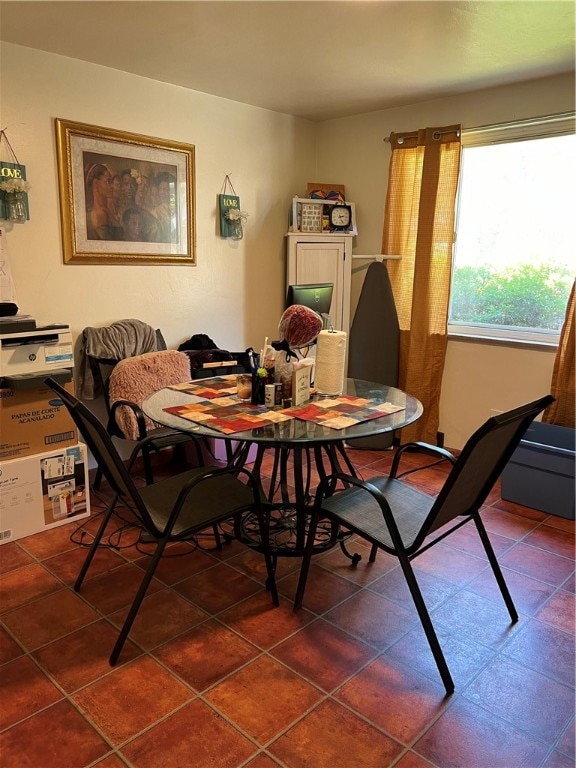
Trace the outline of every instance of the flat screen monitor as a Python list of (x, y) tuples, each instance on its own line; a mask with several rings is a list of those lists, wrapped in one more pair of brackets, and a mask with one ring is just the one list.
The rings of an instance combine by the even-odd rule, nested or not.
[(286, 307), (296, 304), (305, 306), (315, 311), (320, 315), (324, 314), (329, 315), (334, 287), (332, 283), (318, 283), (312, 284), (289, 285), (288, 289)]

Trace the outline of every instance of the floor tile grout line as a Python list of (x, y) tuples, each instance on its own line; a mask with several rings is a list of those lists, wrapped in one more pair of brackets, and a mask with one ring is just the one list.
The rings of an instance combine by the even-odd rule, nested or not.
[[(202, 699), (206, 705), (210, 704), (202, 698), (202, 693), (197, 691), (184, 679), (160, 660), (155, 657), (152, 652), (144, 651), (135, 658), (115, 667), (111, 667), (108, 672), (69, 693), (62, 688), (34, 658), (33, 660), (40, 669), (62, 692), (62, 700), (66, 699), (69, 703), (112, 748), (119, 751), (129, 743), (168, 719), (197, 698)], [(129, 665), (148, 655), (191, 692), (191, 698), (186, 701), (146, 727), (115, 746), (101, 729), (79, 705), (74, 701), (73, 697), (83, 690), (104, 679), (116, 670)], [(27, 720), (58, 703), (54, 702), (47, 706), (5, 729), (6, 731), (18, 724)], [(230, 674), (213, 684), (208, 690), (214, 687), (225, 679), (237, 673), (243, 667), (237, 667)], [(263, 650), (256, 657), (242, 666), (247, 666), (261, 656), (266, 655)], [(239, 731), (238, 725), (226, 717), (225, 719)], [(97, 763), (104, 758), (100, 758)]]
[[(382, 652), (376, 651), (374, 655), (351, 673), (343, 680), (336, 685), (335, 688), (329, 691), (321, 687), (319, 683), (315, 682), (306, 676), (303, 672), (299, 672), (293, 668), (286, 662), (270, 653), (271, 649), (267, 651), (267, 655), (275, 662), (280, 664), (291, 672), (297, 675), (307, 683), (320, 690), (325, 696), (332, 696), (339, 689), (382, 656)], [(277, 648), (281, 643), (276, 646)]]
[[(530, 536), (536, 532), (542, 523), (536, 526), (532, 530), (528, 531), (524, 534), (516, 541), (516, 545), (523, 544), (541, 552), (558, 557), (562, 557), (569, 560), (566, 556), (555, 550), (545, 546), (536, 544), (527, 540)], [(492, 532), (487, 529), (489, 534), (497, 532)], [(551, 530), (559, 531), (560, 530), (555, 528)], [(563, 530), (559, 532), (566, 533)]]
[(236, 722), (214, 703), (205, 698), (201, 695), (198, 696), (203, 702), (207, 706), (232, 727), (255, 744), (258, 750), (266, 749), (291, 728), (299, 722), (304, 717), (311, 713), (326, 697), (324, 692), (319, 691), (322, 695), (317, 702), (283, 728), (269, 740), (262, 742), (258, 741), (257, 737), (252, 735)]
[(401, 744), (394, 736), (377, 724), (370, 720), (361, 713), (352, 708), (344, 702), (337, 700), (331, 695), (326, 695), (306, 712), (296, 719), (293, 723), (278, 734), (267, 745), (269, 748), (292, 728), (300, 722), (312, 712), (327, 701), (331, 701), (337, 706), (344, 708), (351, 714), (396, 743)]
[[(538, 614), (541, 613), (544, 608), (551, 603), (556, 596), (560, 593), (571, 595), (572, 593), (562, 588), (562, 586), (554, 587), (554, 590), (550, 596), (546, 599), (538, 609)], [(562, 631), (561, 628), (544, 619), (539, 619), (544, 623), (557, 629)], [(575, 629), (575, 633), (572, 633), (574, 637), (576, 633), (576, 627)], [(534, 618), (537, 618), (537, 614), (535, 614)]]
[[(507, 660), (513, 662), (521, 667), (526, 669), (557, 684), (561, 685), (571, 690), (576, 696), (576, 684), (571, 684), (542, 670), (537, 668), (526, 662), (521, 662), (515, 657), (511, 655), (507, 651), (508, 645), (512, 642), (514, 638), (510, 638), (500, 650), (498, 654)], [(529, 623), (524, 628), (519, 628), (519, 632), (525, 632)]]
[(563, 751), (559, 746), (562, 739), (567, 733), (574, 719), (574, 715), (572, 715), (567, 724), (558, 737), (552, 749), (557, 751), (564, 755), (570, 759), (574, 760), (574, 752), (576, 752), (576, 744), (572, 754), (567, 754), (569, 753)]
[[(517, 731), (542, 744), (548, 748), (552, 748), (551, 744), (547, 742), (539, 735), (535, 734), (533, 730), (523, 728), (519, 723), (507, 718), (504, 715), (498, 714), (488, 708), (479, 701), (475, 701), (465, 696), (464, 697), (469, 703), (477, 707), (490, 717), (505, 723)], [(571, 712), (566, 722), (562, 727), (560, 733), (554, 737), (552, 744), (556, 743), (560, 736), (570, 724), (574, 713)]]
[(279, 757), (275, 756), (265, 748), (261, 748), (256, 756), (252, 756), (238, 765), (233, 768), (250, 768), (251, 765), (254, 759), (260, 755), (263, 754), (269, 757), (273, 762), (273, 768), (292, 768), (288, 764), (281, 760)]
[(110, 757), (116, 756), (120, 762), (121, 768), (137, 768), (128, 758), (121, 754), (115, 749), (113, 749), (105, 755), (81, 767), (84, 768), (99, 768), (103, 762), (107, 761)]
[(249, 659), (238, 666), (201, 690), (195, 690), (192, 684), (186, 681), (180, 674), (161, 659), (154, 655), (153, 651), (148, 652), (152, 659), (167, 671), (172, 676), (192, 690), (196, 696), (201, 697), (208, 692), (214, 689), (221, 683), (229, 679), (242, 670), (246, 669), (258, 659), (265, 655), (265, 651), (254, 646), (257, 653), (253, 658)]
[[(439, 707), (439, 710), (426, 724), (404, 747), (408, 750), (412, 749), (416, 744), (444, 713), (461, 697), (461, 693), (455, 691), (451, 694), (444, 694), (441, 698), (442, 703)], [(335, 699), (335, 702), (345, 707), (353, 714), (363, 719), (372, 726), (377, 728), (390, 738), (399, 743), (402, 744), (394, 735), (382, 728), (365, 716), (339, 699)], [(402, 664), (412, 670), (408, 665)]]
[[(167, 721), (195, 701), (200, 700), (214, 711), (216, 711), (208, 702), (204, 700), (200, 694), (193, 692), (193, 697), (179, 705), (169, 712), (160, 718), (126, 739), (117, 746), (117, 750), (121, 750), (144, 735)], [(232, 721), (225, 717), (223, 717), (232, 727), (241, 732), (238, 726)], [(259, 749), (258, 743), (246, 733), (241, 733), (253, 742), (256, 749)], [(223, 713), (217, 712), (221, 717)]]
[[(73, 699), (71, 694), (67, 694), (57, 682), (51, 677), (49, 677), (50, 682), (59, 688), (62, 693), (62, 697), (57, 701), (50, 704), (35, 711), (26, 717), (8, 727), (0, 732), (4, 733), (33, 718), (39, 714), (47, 711), (63, 701), (67, 702), (98, 734), (111, 749), (114, 749), (114, 746), (106, 735), (90, 717), (76, 703)], [(38, 664), (37, 665), (44, 675), (48, 676), (46, 670)]]
[[(31, 656), (48, 647), (53, 644), (65, 639), (86, 628), (98, 623), (104, 619), (112, 628), (117, 629), (111, 621), (107, 620), (107, 616), (98, 616), (98, 617), (62, 635), (56, 637), (31, 649), (27, 649), (4, 621), (0, 617), (0, 626), (13, 640), (19, 644), (23, 651), (22, 655), (26, 654)], [(0, 664), (0, 669), (2, 668), (3, 664)], [(26, 607), (33, 604), (26, 604)], [(9, 661), (4, 663), (11, 663)]]
[[(21, 610), (62, 591), (67, 589), (79, 596), (88, 607), (100, 614), (99, 619), (95, 619), (94, 622), (87, 622), (86, 626), (101, 619), (107, 619), (110, 624), (117, 629), (120, 629), (110, 619), (110, 613), (106, 613), (99, 608), (85, 597), (81, 590), (75, 591), (72, 584), (66, 583), (59, 579), (62, 585), (62, 589), (56, 590), (45, 595), (41, 595), (31, 600), (7, 610), (0, 615), (0, 622), (3, 616), (7, 616), (14, 611)], [(192, 604), (200, 610), (207, 614), (205, 621), (211, 616), (215, 616), (250, 599), (251, 595), (236, 602), (216, 613), (211, 613), (207, 611), (201, 606), (190, 598), (178, 592), (173, 586), (181, 583), (187, 579), (171, 584), (167, 584), (155, 576), (154, 579), (160, 583), (162, 589), (170, 589), (181, 598)], [(253, 578), (248, 574), (238, 569), (234, 569), (239, 573), (252, 581), (262, 588), (262, 583)], [(81, 628), (79, 627), (66, 634), (52, 640), (33, 650), (37, 650), (42, 647), (65, 637)], [(98, 574), (90, 579), (86, 577), (86, 583), (94, 579), (112, 572), (117, 569), (113, 567), (112, 571), (108, 571), (104, 574)], [(130, 606), (130, 601), (126, 605), (116, 609), (112, 612), (114, 613)], [(138, 568), (140, 567), (132, 561), (128, 561), (117, 568), (122, 567), (126, 564), (131, 564)], [(205, 570), (209, 570), (219, 564), (219, 560), (213, 564), (215, 565), (196, 573), (202, 572)], [(147, 593), (146, 597), (150, 596), (155, 593)], [(192, 576), (197, 575), (192, 573)], [(184, 632), (189, 630), (182, 630)]]

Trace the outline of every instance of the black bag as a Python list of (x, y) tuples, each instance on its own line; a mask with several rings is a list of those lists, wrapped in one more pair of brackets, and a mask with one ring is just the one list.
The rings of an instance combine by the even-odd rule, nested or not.
[(197, 350), (213, 350), (218, 349), (217, 345), (207, 334), (195, 334), (189, 339), (178, 346), (178, 351)]

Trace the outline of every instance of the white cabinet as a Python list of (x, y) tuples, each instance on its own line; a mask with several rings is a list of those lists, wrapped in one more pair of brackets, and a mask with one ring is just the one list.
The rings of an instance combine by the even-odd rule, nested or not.
[(334, 283), (334, 288), (330, 314), (334, 328), (349, 333), (352, 250), (352, 235), (287, 233), (287, 285), (318, 283)]

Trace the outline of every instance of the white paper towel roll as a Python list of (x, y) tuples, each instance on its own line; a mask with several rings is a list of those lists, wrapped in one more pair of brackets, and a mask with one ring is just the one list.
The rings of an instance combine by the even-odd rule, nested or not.
[(314, 383), (316, 389), (319, 393), (329, 395), (338, 395), (342, 393), (344, 385), (347, 334), (342, 331), (334, 331), (322, 330), (318, 336), (317, 343)]

